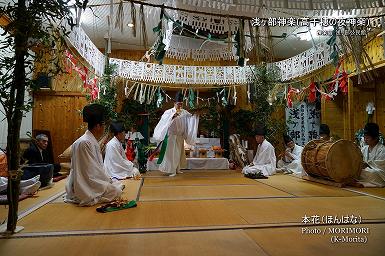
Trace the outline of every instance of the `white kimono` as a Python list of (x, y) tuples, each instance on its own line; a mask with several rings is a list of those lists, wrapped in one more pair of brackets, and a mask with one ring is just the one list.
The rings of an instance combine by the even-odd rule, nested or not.
[(91, 132), (89, 130), (72, 144), (71, 168), (69, 177), (66, 184), (66, 196), (65, 201), (78, 204), (81, 206), (89, 206), (99, 203), (110, 202), (121, 196), (122, 191), (122, 185), (119, 183), (113, 183), (111, 179), (104, 168), (100, 147), (97, 140)]
[(361, 150), (363, 155), (363, 159), (369, 166), (362, 170), (359, 180), (361, 184), (362, 184), (366, 187), (385, 187), (385, 146), (379, 142), (372, 150), (369, 150), (369, 146), (365, 145)]
[(295, 145), (293, 149), (287, 148), (286, 150), (292, 158), (292, 159), (285, 155), (283, 159), (278, 161), (277, 166), (279, 168), (283, 168), (293, 172), (295, 174), (300, 175), (304, 172), (303, 168), (301, 164), (301, 156), (303, 148), (303, 147), (300, 146), (295, 144)]
[(114, 136), (106, 145), (106, 150), (104, 162), (104, 167), (107, 172), (112, 178), (119, 179), (125, 179), (129, 177), (133, 177), (139, 175), (139, 169), (135, 168), (133, 163), (127, 159), (124, 149), (120, 141)]
[(197, 116), (191, 114), (182, 108), (181, 114), (173, 119), (172, 118), (176, 112), (175, 108), (166, 110), (161, 119), (155, 128), (153, 137), (159, 142), (163, 140), (168, 133), (168, 138), (166, 150), (163, 160), (159, 167), (160, 171), (171, 174), (174, 174), (181, 169), (185, 168), (187, 164), (184, 149), (184, 139), (189, 145), (194, 145), (196, 140), (199, 120)]
[(262, 143), (258, 145), (257, 151), (253, 161), (252, 165), (245, 166), (242, 171), (243, 174), (256, 173), (257, 173), (261, 172), (263, 175), (268, 176), (275, 174), (276, 170), (276, 159), (274, 147), (265, 139)]

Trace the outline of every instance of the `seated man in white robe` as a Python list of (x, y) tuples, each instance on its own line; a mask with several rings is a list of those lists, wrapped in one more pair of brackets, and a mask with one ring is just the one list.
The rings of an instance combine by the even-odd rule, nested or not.
[(78, 204), (81, 206), (90, 206), (99, 203), (111, 202), (120, 197), (122, 193), (123, 185), (119, 183), (113, 183), (103, 166), (103, 160), (100, 147), (97, 140), (103, 135), (104, 131), (105, 113), (105, 108), (99, 104), (91, 104), (84, 107), (83, 112), (83, 121), (88, 123), (88, 130), (78, 139), (72, 144), (71, 165), (70, 174), (66, 184), (66, 193), (65, 201)]
[(266, 133), (264, 127), (258, 127), (255, 132), (255, 138), (258, 145), (257, 149), (256, 154), (253, 161), (250, 165), (243, 167), (242, 173), (246, 175), (251, 174), (258, 174), (264, 176), (269, 176), (275, 174), (276, 170), (276, 161), (275, 150), (271, 143), (264, 138)]
[(361, 150), (363, 155), (364, 167), (362, 171), (360, 176), (359, 181), (364, 187), (385, 187), (385, 146), (379, 142), (379, 126), (374, 123), (367, 123), (364, 129), (364, 139), (366, 144)]
[(184, 150), (184, 139), (189, 145), (194, 145), (196, 140), (199, 118), (196, 116), (183, 109), (183, 96), (181, 92), (178, 91), (174, 108), (166, 110), (162, 116), (161, 119), (155, 128), (153, 137), (157, 142), (161, 142), (162, 144), (160, 155), (157, 163), (160, 164), (159, 169), (163, 172), (169, 174), (170, 177), (174, 176), (178, 173), (183, 173), (179, 170), (187, 167), (187, 163)]
[(123, 149), (122, 143), (125, 139), (125, 133), (123, 124), (118, 122), (113, 122), (110, 127), (110, 131), (114, 134), (114, 137), (107, 143), (106, 147), (104, 163), (104, 167), (111, 177), (111, 178), (120, 180), (121, 179), (125, 179), (133, 177), (140, 176), (139, 170), (135, 167), (133, 163), (127, 159), (124, 148)]
[(277, 162), (277, 167), (278, 167), (277, 171), (281, 171), (285, 173), (293, 173), (297, 175), (302, 175), (303, 171), (303, 169), (301, 163), (301, 156), (303, 148), (303, 147), (300, 146), (294, 143), (293, 139), (289, 136), (285, 134), (283, 135), (284, 143), (286, 148), (285, 152), (281, 155), (281, 159)]

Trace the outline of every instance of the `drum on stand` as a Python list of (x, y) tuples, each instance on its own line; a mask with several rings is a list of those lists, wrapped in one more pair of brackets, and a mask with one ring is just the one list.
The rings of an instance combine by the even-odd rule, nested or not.
[(303, 150), (301, 157), (302, 165), (307, 174), (314, 177), (318, 177), (338, 182), (347, 182), (359, 177), (362, 169), (362, 154), (357, 145), (350, 141), (342, 139), (334, 142), (322, 140), (313, 140), (306, 144)]

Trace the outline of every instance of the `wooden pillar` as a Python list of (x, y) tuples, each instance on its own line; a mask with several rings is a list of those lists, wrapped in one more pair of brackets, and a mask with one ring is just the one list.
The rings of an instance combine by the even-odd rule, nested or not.
[(355, 115), (354, 108), (354, 102), (353, 95), (354, 97), (353, 89), (354, 85), (352, 80), (348, 78), (348, 89), (347, 104), (347, 108), (345, 111), (345, 117), (346, 125), (344, 131), (344, 138), (348, 140), (354, 140), (354, 113)]

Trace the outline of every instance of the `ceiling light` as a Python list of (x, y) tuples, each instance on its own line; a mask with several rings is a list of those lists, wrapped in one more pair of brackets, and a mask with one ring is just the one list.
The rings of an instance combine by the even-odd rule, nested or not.
[(127, 26), (131, 28), (135, 26), (134, 25), (133, 23), (128, 23)]

